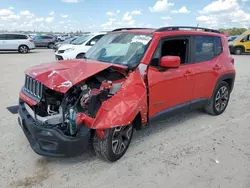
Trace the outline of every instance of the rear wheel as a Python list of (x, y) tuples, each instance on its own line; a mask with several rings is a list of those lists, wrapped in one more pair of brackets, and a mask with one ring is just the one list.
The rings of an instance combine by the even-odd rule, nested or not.
[(48, 46), (49, 49), (53, 49), (54, 48), (54, 44), (53, 43), (49, 43)]
[(241, 55), (243, 52), (242, 48), (237, 47), (236, 49), (235, 47), (234, 54), (237, 55)]
[(215, 91), (210, 101), (205, 108), (205, 110), (208, 114), (215, 115), (219, 115), (223, 113), (225, 111), (229, 101), (230, 95), (230, 87), (228, 83), (224, 81), (222, 81), (218, 86)]
[(18, 53), (22, 53), (25, 54), (29, 52), (29, 48), (25, 45), (21, 45), (18, 50), (20, 52)]
[(77, 55), (76, 58), (77, 59), (83, 59), (85, 57), (85, 53), (81, 53)]
[(130, 125), (118, 127), (106, 130), (104, 130), (104, 138), (102, 139), (97, 135), (95, 135), (93, 143), (95, 152), (99, 158), (112, 162), (119, 160), (125, 153), (129, 146), (132, 138), (133, 132), (133, 124), (128, 124)]

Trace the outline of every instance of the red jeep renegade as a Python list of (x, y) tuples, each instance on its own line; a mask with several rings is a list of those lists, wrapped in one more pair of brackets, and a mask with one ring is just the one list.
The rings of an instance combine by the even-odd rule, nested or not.
[(204, 108), (207, 113), (214, 115), (219, 115), (225, 111), (233, 88), (235, 77), (234, 61), (229, 51), (227, 40), (219, 31), (205, 28), (189, 27), (166, 27), (158, 29), (132, 28), (117, 29), (109, 33), (97, 42), (95, 46), (88, 51), (83, 60), (69, 60), (35, 66), (26, 71), (25, 83), (20, 92), (19, 110), (19, 116), (18, 120), (33, 150), (40, 155), (49, 156), (72, 156), (79, 155), (86, 149), (88, 144), (92, 143), (95, 151), (98, 156), (109, 161), (115, 161), (121, 158), (128, 148), (133, 134), (133, 130), (148, 125), (150, 121), (161, 116), (165, 117), (166, 113)]

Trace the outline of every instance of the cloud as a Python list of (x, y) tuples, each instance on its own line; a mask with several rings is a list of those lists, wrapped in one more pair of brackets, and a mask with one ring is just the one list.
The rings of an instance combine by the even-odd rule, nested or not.
[(123, 17), (124, 22), (125, 21), (129, 21), (132, 20), (132, 15), (131, 17), (130, 12), (126, 12)]
[(142, 14), (140, 10), (135, 10), (131, 12), (131, 15), (141, 15)]
[(109, 11), (111, 12), (106, 12), (107, 17), (108, 16), (112, 16), (110, 17), (115, 16), (117, 16), (120, 12), (120, 10), (115, 11), (117, 12), (113, 12)]
[(7, 9), (13, 10), (14, 8), (15, 7), (10, 7)]
[(54, 21), (54, 17), (48, 17), (44, 20), (48, 23), (50, 23)]
[(28, 16), (33, 15), (29, 12), (31, 11), (25, 10), (23, 11), (21, 11), (20, 14), (22, 16)]
[(8, 16), (12, 14), (14, 14), (11, 10), (7, 9), (0, 9), (0, 16)]
[(70, 16), (62, 14), (61, 13), (61, 17), (64, 18), (68, 18)]
[(178, 14), (186, 14), (191, 12), (184, 6), (180, 8), (181, 9), (171, 11), (171, 13)]
[(216, 13), (227, 11), (233, 10), (238, 7), (238, 5), (237, 0), (216, 0), (218, 1), (214, 1), (210, 4), (203, 8), (204, 9), (200, 11), (201, 14), (205, 14)]
[(200, 11), (199, 10), (200, 15), (196, 18), (197, 22), (206, 26), (215, 28), (222, 27), (230, 27), (234, 26), (241, 27), (249, 27), (250, 25), (250, 13), (245, 12), (237, 2), (237, 0), (216, 0), (218, 1), (214, 1), (206, 6)]
[(81, 0), (62, 0), (62, 2), (69, 3), (77, 3)]
[(55, 13), (56, 12), (52, 11), (48, 14), (51, 16), (55, 15)]
[(164, 16), (166, 17), (161, 17), (162, 20), (171, 20), (173, 18), (169, 16)]
[(175, 4), (173, 3), (169, 3), (168, 0), (158, 0), (153, 7), (149, 7), (149, 10), (152, 12), (162, 12), (167, 11), (169, 6), (173, 6)]
[(20, 19), (20, 16), (15, 14), (14, 13), (12, 10), (6, 9), (0, 9), (0, 20), (7, 21), (14, 21)]

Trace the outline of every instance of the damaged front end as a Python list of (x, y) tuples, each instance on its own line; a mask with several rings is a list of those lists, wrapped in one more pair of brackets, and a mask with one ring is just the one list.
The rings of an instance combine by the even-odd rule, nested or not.
[[(102, 138), (102, 131), (111, 127), (125, 125), (129, 124), (135, 117), (139, 113), (143, 114), (142, 117), (143, 121), (147, 121), (147, 110), (146, 89), (138, 69), (132, 72), (128, 72), (123, 68), (115, 66), (109, 66), (97, 73), (79, 82), (69, 81), (69, 85), (64, 84), (68, 81), (63, 81), (64, 85), (58, 85), (65, 87), (62, 91), (58, 86), (41, 83), (38, 78), (33, 78), (30, 73), (26, 75), (25, 84), (20, 93), (19, 112), (19, 122), (34, 151), (40, 155), (51, 156), (73, 156), (81, 154), (87, 147), (95, 131)], [(50, 84), (58, 77), (59, 73), (55, 71), (47, 72), (48, 77), (54, 74), (51, 79)]]

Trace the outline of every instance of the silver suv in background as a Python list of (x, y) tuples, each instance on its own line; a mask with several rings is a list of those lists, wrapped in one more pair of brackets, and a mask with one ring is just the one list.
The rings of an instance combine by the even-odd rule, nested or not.
[(40, 36), (36, 36), (34, 39), (35, 45), (37, 47), (46, 47), (51, 49), (53, 48), (55, 43), (56, 43), (57, 38), (55, 36), (43, 35), (38, 35)]
[(7, 33), (4, 33), (0, 34), (0, 51), (17, 51), (21, 53), (27, 53), (31, 50), (35, 49), (35, 47), (34, 40), (29, 37), (28, 35), (22, 34)]

